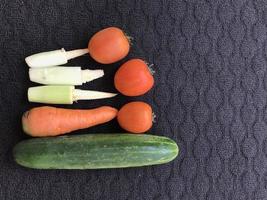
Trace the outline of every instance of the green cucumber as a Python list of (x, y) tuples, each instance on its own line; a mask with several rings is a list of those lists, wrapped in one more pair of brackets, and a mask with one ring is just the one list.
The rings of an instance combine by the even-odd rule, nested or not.
[(40, 169), (92, 169), (115, 168), (121, 168), (154, 165), (166, 163), (174, 159), (178, 154), (178, 146), (174, 141), (168, 138), (160, 136), (127, 134), (89, 134), (87, 135), (80, 135), (40, 138), (31, 139), (20, 142), (14, 147), (13, 152), (14, 158), (17, 163), (25, 167)]

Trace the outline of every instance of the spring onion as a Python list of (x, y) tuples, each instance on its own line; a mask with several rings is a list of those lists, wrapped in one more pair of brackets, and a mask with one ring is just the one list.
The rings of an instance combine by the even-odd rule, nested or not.
[(42, 86), (30, 87), (28, 90), (28, 98), (29, 102), (45, 103), (52, 104), (73, 104), (73, 102), (80, 100), (92, 100), (97, 99), (110, 98), (115, 96), (118, 94), (112, 93), (104, 92), (88, 90), (83, 90), (77, 89), (76, 90), (74, 86), (59, 86), (52, 85), (48, 86)]
[(36, 68), (30, 68), (29, 71), (29, 76), (31, 81), (34, 82), (42, 84), (51, 85), (81, 85), (84, 83), (89, 82), (98, 78), (102, 77), (104, 74), (103, 70), (81, 70), (81, 67), (63, 67), (58, 67)]
[(79, 49), (70, 51), (65, 51), (64, 47), (63, 49), (44, 52), (39, 53), (26, 57), (25, 60), (28, 66), (33, 68), (44, 67), (48, 67), (66, 64), (68, 61), (69, 60), (83, 55), (88, 53), (89, 52), (87, 48), (83, 49)]

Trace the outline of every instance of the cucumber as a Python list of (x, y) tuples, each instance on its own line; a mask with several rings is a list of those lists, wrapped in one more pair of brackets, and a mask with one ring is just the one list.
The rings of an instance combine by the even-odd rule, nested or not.
[(92, 169), (115, 168), (121, 168), (154, 165), (166, 163), (174, 159), (178, 154), (178, 146), (174, 141), (168, 138), (160, 136), (146, 135), (122, 134), (89, 134), (87, 135), (78, 135), (30, 139), (21, 142), (16, 145), (13, 150), (14, 160), (20, 165), (31, 168), (40, 169)]

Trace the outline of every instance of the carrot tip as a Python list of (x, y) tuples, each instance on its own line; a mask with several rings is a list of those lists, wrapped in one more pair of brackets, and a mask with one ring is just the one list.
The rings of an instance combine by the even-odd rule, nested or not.
[(29, 114), (29, 111), (25, 111), (27, 112), (24, 112), (23, 117), (24, 118), (28, 118)]
[(29, 130), (25, 122), (22, 123), (22, 128), (24, 132), (28, 135), (31, 135)]

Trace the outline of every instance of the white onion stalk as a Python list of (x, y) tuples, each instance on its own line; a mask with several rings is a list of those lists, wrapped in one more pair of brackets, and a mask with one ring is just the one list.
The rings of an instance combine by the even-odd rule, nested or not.
[(81, 67), (65, 67), (57, 66), (57, 67), (35, 68), (30, 68), (29, 71), (29, 76), (31, 81), (34, 82), (47, 85), (82, 85), (82, 84), (99, 78), (104, 76), (104, 71), (102, 70), (82, 70)]
[(34, 68), (44, 67), (48, 67), (66, 64), (68, 61), (69, 60), (83, 55), (88, 53), (89, 52), (87, 48), (83, 49), (79, 49), (70, 51), (65, 51), (64, 47), (63, 49), (51, 51), (34, 54), (25, 58), (25, 60), (28, 66)]
[(30, 87), (28, 90), (28, 98), (29, 102), (43, 103), (52, 104), (73, 104), (73, 102), (80, 100), (89, 100), (100, 99), (109, 98), (113, 97), (117, 95), (116, 93), (101, 92), (99, 91), (85, 90), (75, 89), (75, 87), (73, 86), (56, 86), (52, 85), (54, 86), (44, 86)]

